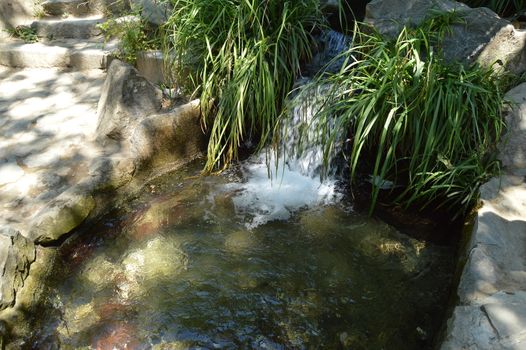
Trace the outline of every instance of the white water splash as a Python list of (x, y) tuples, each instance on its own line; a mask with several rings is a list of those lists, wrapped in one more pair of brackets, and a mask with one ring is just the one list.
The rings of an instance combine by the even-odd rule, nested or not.
[[(294, 212), (301, 209), (330, 204), (340, 200), (342, 195), (337, 191), (336, 178), (329, 176), (322, 180), (320, 175), (323, 168), (323, 149), (319, 142), (319, 126), (313, 116), (326, 95), (328, 88), (323, 86), (315, 88), (300, 95), (301, 100), (293, 110), (289, 123), (284, 129), (284, 141), (283, 150), (276, 163), (276, 154), (272, 151), (266, 150), (260, 154), (252, 157), (242, 165), (244, 182), (227, 184), (226, 190), (235, 193), (233, 200), (237, 214), (241, 217), (246, 227), (250, 229), (274, 220), (288, 220)], [(303, 135), (305, 144), (299, 146), (300, 128), (309, 128)], [(334, 153), (338, 152), (337, 148)]]

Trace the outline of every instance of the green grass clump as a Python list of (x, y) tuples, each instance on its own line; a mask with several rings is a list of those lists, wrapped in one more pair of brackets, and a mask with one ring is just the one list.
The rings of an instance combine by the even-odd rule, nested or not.
[(29, 26), (21, 25), (11, 29), (6, 29), (6, 31), (10, 36), (18, 38), (22, 40), (27, 43), (31, 43), (38, 42), (38, 37), (35, 29)]
[(325, 23), (318, 0), (297, 0), (291, 1), (275, 0), (172, 0), (173, 13), (164, 27), (167, 47), (174, 49), (167, 54), (172, 58), (180, 82), (186, 82), (186, 88), (201, 100), (204, 126), (210, 133), (206, 171), (211, 171), (226, 166), (238, 156), (238, 147), (245, 141), (254, 141), (260, 148), (268, 141), (282, 108), (283, 103), (299, 73), (301, 63), (311, 58), (312, 31)]
[[(332, 86), (325, 102), (315, 116), (320, 125), (334, 124), (336, 128), (329, 133), (325, 131), (318, 136), (325, 148), (325, 154), (330, 154), (342, 133), (350, 135), (346, 143), (350, 150), (347, 154), (352, 180), (356, 180), (359, 173), (363, 175), (372, 174), (372, 178), (392, 181), (403, 189), (396, 193), (396, 201), (407, 206), (441, 205), (454, 210), (470, 208), (477, 200), (479, 187), (500, 169), (494, 156), (504, 125), (501, 115), (503, 92), (500, 82), (491, 70), (475, 67), (464, 68), (460, 65), (447, 65), (433, 47), (447, 30), (446, 24), (454, 19), (449, 15), (431, 19), (417, 29), (405, 28), (395, 40), (386, 41), (370, 27), (363, 31), (356, 29), (353, 47), (344, 53), (348, 60), (337, 74), (319, 76), (314, 83)], [(371, 211), (374, 207), (382, 184), (382, 180), (373, 182)]]
[(138, 52), (159, 49), (161, 46), (161, 40), (157, 32), (158, 28), (152, 28), (140, 14), (136, 12), (132, 12), (130, 17), (116, 18), (111, 18), (104, 22), (98, 25), (104, 36), (106, 41), (119, 37), (119, 42), (118, 51), (114, 54), (116, 58), (134, 65), (136, 63)]

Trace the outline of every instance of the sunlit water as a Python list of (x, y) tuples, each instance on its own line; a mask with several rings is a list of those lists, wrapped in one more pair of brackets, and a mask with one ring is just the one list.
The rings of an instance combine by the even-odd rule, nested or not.
[(252, 218), (236, 209), (236, 197), (244, 190), (228, 188), (232, 180), (243, 182), (244, 170), (233, 171), (222, 176), (203, 178), (188, 178), (197, 173), (200, 165), (196, 164), (183, 172), (170, 175), (147, 186), (139, 197), (124, 204), (120, 208), (63, 245), (52, 280), (48, 284), (47, 297), (34, 321), (34, 334), (26, 343), (28, 348), (41, 349), (55, 343), (61, 348), (142, 349), (421, 349), (429, 346), (439, 324), (447, 300), (453, 266), (452, 248), (433, 245), (407, 237), (386, 224), (354, 212), (341, 202), (329, 204), (322, 201), (310, 208), (290, 210), (288, 220), (269, 221), (249, 229)]

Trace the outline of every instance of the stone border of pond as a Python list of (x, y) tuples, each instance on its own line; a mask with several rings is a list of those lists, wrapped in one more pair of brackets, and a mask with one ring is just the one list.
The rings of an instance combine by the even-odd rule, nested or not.
[(524, 349), (526, 345), (526, 82), (511, 90), (506, 96), (513, 104), (506, 117), (508, 132), (500, 149), (500, 159), (503, 167), (501, 176), (494, 178), (481, 187), (481, 199), (483, 204), (478, 210), (473, 231), (464, 252), (465, 258), (460, 261), (465, 262), (457, 289), (455, 306), (447, 323), (444, 341), (441, 346), (442, 350), (465, 349)]
[(42, 282), (52, 270), (56, 250), (74, 231), (78, 226), (91, 222), (113, 208), (117, 200), (139, 189), (144, 182), (167, 171), (171, 171), (201, 156), (206, 148), (206, 136), (201, 129), (199, 100), (189, 101), (171, 101), (154, 85), (145, 78), (132, 66), (114, 59), (109, 67), (98, 104), (98, 122), (95, 142), (102, 150), (102, 156), (93, 158), (86, 173), (78, 174), (78, 181), (50, 200), (29, 222), (27, 232), (23, 232), (7, 227), (0, 229), (0, 265), (3, 272), (0, 284), (0, 344), (13, 333), (21, 334), (32, 331), (24, 326), (29, 312), (33, 312), (42, 294)]

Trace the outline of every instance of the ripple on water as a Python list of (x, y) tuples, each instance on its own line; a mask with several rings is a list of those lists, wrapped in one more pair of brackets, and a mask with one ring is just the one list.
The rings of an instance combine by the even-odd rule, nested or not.
[[(89, 247), (86, 258), (69, 259), (79, 249), (69, 249), (49, 286), (52, 312), (38, 314), (34, 322), (35, 329), (47, 329), (36, 336), (48, 341), (50, 333), (64, 348), (95, 348), (176, 349), (201, 348), (235, 349), (240, 348), (264, 349), (349, 348), (420, 349), (429, 348), (446, 302), (454, 266), (453, 250), (410, 238), (382, 222), (350, 211), (337, 204), (323, 205), (291, 211), (289, 221), (272, 221), (247, 230), (246, 221), (235, 212), (234, 193), (225, 193), (221, 176), (198, 183), (179, 179), (154, 184), (158, 194), (146, 193), (146, 206), (140, 198), (129, 203), (110, 233), (97, 229), (78, 238), (78, 246)], [(107, 223), (116, 221), (114, 213)]]

